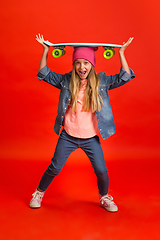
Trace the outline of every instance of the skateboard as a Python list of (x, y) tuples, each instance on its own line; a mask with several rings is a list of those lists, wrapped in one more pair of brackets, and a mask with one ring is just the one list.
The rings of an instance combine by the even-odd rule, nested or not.
[(114, 44), (100, 43), (62, 43), (54, 44), (48, 41), (44, 41), (44, 42), (47, 46), (54, 47), (54, 50), (52, 52), (53, 57), (57, 58), (62, 56), (66, 53), (65, 46), (74, 47), (92, 47), (94, 48), (103, 47), (105, 50), (103, 54), (103, 55), (105, 59), (109, 59), (114, 56), (115, 52), (114, 48), (119, 48), (123, 46), (121, 45)]

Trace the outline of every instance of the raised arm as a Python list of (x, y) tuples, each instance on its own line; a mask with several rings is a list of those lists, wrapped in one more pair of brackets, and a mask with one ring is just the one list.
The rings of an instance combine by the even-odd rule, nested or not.
[(124, 53), (126, 49), (130, 44), (133, 40), (135, 38), (131, 37), (130, 37), (128, 41), (126, 43), (124, 42), (122, 46), (119, 50), (119, 54), (121, 65), (124, 70), (126, 70), (126, 72), (130, 73), (129, 67), (127, 61), (125, 57), (125, 54)]
[(44, 40), (43, 35), (38, 34), (37, 36), (36, 34), (36, 39), (38, 43), (40, 43), (43, 47), (43, 52), (40, 62), (38, 70), (38, 72), (45, 66), (47, 65), (47, 60), (49, 48), (48, 46), (44, 44)]

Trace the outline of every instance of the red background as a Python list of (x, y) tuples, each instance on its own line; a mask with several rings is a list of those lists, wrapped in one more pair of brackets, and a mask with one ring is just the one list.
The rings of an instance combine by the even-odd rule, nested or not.
[[(103, 143), (108, 158), (112, 159), (120, 156), (124, 158), (159, 158), (160, 154), (159, 141), (159, 121), (160, 117), (159, 108), (160, 97), (159, 90), (160, 83), (159, 78), (159, 61), (160, 53), (158, 44), (159, 40), (159, 18), (158, 13), (160, 5), (158, 1), (114, 1), (110, 2), (106, 1), (86, 1), (76, 2), (71, 0), (67, 1), (61, 1), (61, 6), (57, 5), (55, 1), (40, 2), (35, 0), (22, 2), (17, 0), (13, 1), (2, 2), (1, 13), (1, 49), (0, 53), (1, 63), (1, 116), (0, 120), (1, 132), (1, 136), (0, 153), (2, 158), (37, 159), (48, 159), (53, 153), (57, 137), (52, 130), (56, 114), (59, 91), (43, 82), (39, 82), (36, 76), (42, 49), (35, 39), (35, 35), (38, 33), (44, 34), (45, 39), (55, 43), (64, 42), (104, 42), (121, 44), (131, 36), (135, 37), (134, 41), (126, 51), (126, 57), (130, 66), (134, 71), (136, 75), (135, 79), (125, 86), (110, 92), (111, 103), (115, 120), (117, 133), (112, 137)], [(117, 53), (111, 60), (105, 60), (102, 55), (103, 49), (99, 49), (96, 55), (97, 60), (96, 71), (104, 71), (108, 74), (119, 73), (120, 64)], [(64, 73), (71, 70), (71, 61), (72, 49), (67, 47), (67, 53), (63, 58), (55, 59), (49, 54), (48, 64), (51, 69), (59, 73)]]
[[(54, 151), (58, 137), (53, 130), (57, 109), (59, 90), (44, 82), (39, 82), (36, 76), (42, 51), (42, 47), (36, 42), (35, 37), (37, 33), (43, 34), (45, 39), (55, 43), (64, 42), (101, 42), (121, 44), (131, 36), (135, 38), (133, 42), (126, 51), (126, 57), (130, 67), (134, 70), (136, 78), (121, 88), (110, 91), (110, 97), (117, 133), (106, 141), (102, 141), (102, 145), (106, 159), (111, 169), (112, 188), (118, 191), (116, 184), (116, 177), (119, 173), (119, 165), (121, 164), (121, 172), (126, 167), (123, 173), (125, 177), (121, 179), (123, 187), (120, 194), (125, 194), (128, 186), (128, 194), (131, 194), (130, 183), (134, 186), (132, 190), (132, 196), (128, 198), (130, 203), (132, 198), (133, 203), (130, 209), (137, 209), (134, 203), (137, 190), (134, 184), (134, 174), (137, 174), (138, 196), (143, 191), (142, 197), (143, 201), (133, 218), (127, 213), (117, 218), (117, 224), (125, 216), (124, 227), (128, 218), (133, 219), (134, 224), (138, 219), (139, 223), (146, 219), (148, 225), (144, 224), (143, 229), (138, 228), (142, 240), (145, 232), (145, 227), (150, 225), (151, 218), (149, 214), (154, 212), (154, 223), (158, 221), (156, 216), (159, 205), (159, 200), (155, 200), (150, 211), (139, 216), (149, 192), (153, 192), (152, 199), (159, 199), (159, 163), (160, 153), (159, 140), (160, 130), (159, 126), (160, 116), (159, 108), (160, 98), (159, 61), (160, 57), (159, 42), (160, 2), (156, 0), (143, 1), (121, 1), (117, 0), (107, 1), (87, 0), (75, 1), (71, 0), (58, 2), (49, 0), (43, 1), (35, 0), (29, 1), (9, 0), (1, 3), (0, 25), (1, 41), (0, 59), (1, 59), (0, 69), (1, 87), (0, 147), (1, 169), (1, 182), (8, 182), (4, 186), (3, 202), (4, 208), (11, 206), (15, 207), (14, 203), (4, 204), (9, 201), (11, 192), (20, 212), (24, 209), (25, 222), (29, 215), (27, 207), (32, 193), (44, 169), (49, 163)], [(115, 56), (109, 60), (105, 60), (102, 55), (104, 49), (100, 48), (96, 54), (96, 72), (105, 71), (108, 75), (118, 73), (120, 68), (120, 64), (117, 49)], [(48, 59), (48, 64), (51, 70), (60, 73), (64, 73), (70, 71), (72, 67), (71, 60), (73, 49), (68, 47), (66, 55), (58, 59), (53, 58), (50, 51)], [(82, 151), (78, 150), (69, 158), (69, 164), (73, 166), (88, 163), (88, 159)], [(158, 225), (154, 224), (149, 236), (157, 233)], [(132, 232), (135, 224), (128, 228), (128, 236)], [(24, 196), (26, 205), (23, 206), (20, 195)], [(76, 238), (74, 239), (105, 239), (107, 238)], [(122, 239), (138, 239), (135, 232), (135, 238), (127, 237)], [(21, 190), (25, 187), (29, 189), (27, 193)], [(30, 218), (37, 220), (37, 214)], [(7, 219), (12, 219), (9, 211)], [(15, 236), (19, 235), (18, 231), (14, 230)], [(37, 161), (41, 170), (37, 170)], [(148, 201), (144, 210), (148, 210)], [(22, 234), (20, 239), (27, 239)], [(12, 212), (19, 220), (19, 216)], [(122, 235), (125, 237), (125, 228)], [(117, 234), (120, 228), (115, 232), (111, 232)], [(15, 239), (11, 233), (12, 237), (7, 239)], [(27, 170), (30, 165), (32, 170)], [(26, 223), (29, 227), (30, 220)], [(37, 175), (33, 173), (36, 169)], [(63, 181), (67, 179), (62, 176)], [(49, 219), (53, 217), (48, 214)], [(9, 191), (9, 195), (4, 191)], [(139, 185), (142, 181), (143, 186)]]
[[(142, 159), (160, 157), (159, 138), (159, 122), (160, 118), (159, 107), (160, 97), (159, 90), (160, 84), (158, 70), (159, 72), (159, 17), (158, 13), (160, 5), (158, 1), (134, 1), (130, 2), (126, 1), (87, 1), (76, 2), (71, 0), (67, 1), (61, 1), (61, 5), (57, 5), (55, 1), (40, 2), (35, 0), (30, 2), (26, 1), (24, 2), (15, 0), (2, 3), (1, 14), (1, 114), (0, 122), (1, 130), (1, 139), (0, 150), (2, 158), (39, 159), (47, 159), (52, 155), (57, 138), (53, 131), (53, 127), (57, 109), (59, 91), (45, 83), (38, 81), (36, 76), (42, 49), (35, 39), (35, 35), (38, 33), (44, 34), (45, 39), (55, 43), (64, 42), (103, 42), (120, 44), (131, 36), (135, 37), (134, 41), (126, 51), (126, 57), (130, 66), (135, 72), (136, 78), (123, 87), (110, 92), (111, 102), (116, 125), (117, 133), (107, 141), (103, 142), (103, 145), (109, 158), (130, 157), (132, 158), (141, 157)], [(108, 74), (113, 74), (119, 72), (120, 65), (117, 53), (111, 60), (105, 60), (102, 55), (103, 49), (100, 49), (96, 54), (97, 61), (96, 72), (104, 71)], [(64, 73), (71, 70), (71, 61), (72, 49), (68, 48), (65, 57), (58, 59), (53, 59), (49, 54), (48, 64), (51, 69), (59, 73)]]

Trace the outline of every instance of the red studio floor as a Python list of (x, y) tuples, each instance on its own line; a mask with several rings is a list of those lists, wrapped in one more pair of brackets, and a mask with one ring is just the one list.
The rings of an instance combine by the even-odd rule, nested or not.
[(49, 162), (44, 161), (0, 160), (1, 183), (0, 226), (1, 226), (0, 239), (5, 240), (26, 240), (30, 239), (49, 240), (73, 239), (80, 240), (119, 240), (123, 239), (128, 240), (145, 240), (152, 239), (156, 240), (160, 239), (160, 205), (159, 182), (160, 178), (159, 174), (160, 164), (158, 160), (120, 160), (108, 161), (107, 166), (109, 171), (110, 183), (110, 193), (113, 197), (119, 208), (118, 213), (109, 213), (99, 206), (99, 201), (97, 191), (96, 178), (90, 164), (75, 164), (67, 163), (58, 177), (54, 179), (44, 196), (41, 208), (34, 210), (29, 208), (29, 202), (34, 191), (43, 172), (46, 168)]

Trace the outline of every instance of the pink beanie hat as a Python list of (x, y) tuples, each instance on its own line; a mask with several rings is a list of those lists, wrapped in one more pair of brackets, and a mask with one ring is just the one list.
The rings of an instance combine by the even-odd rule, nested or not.
[(73, 62), (77, 59), (85, 59), (90, 62), (94, 67), (95, 65), (95, 51), (99, 48), (85, 47), (75, 47), (73, 54)]

